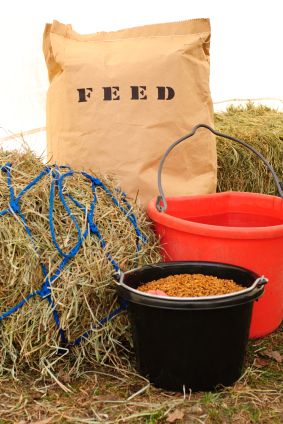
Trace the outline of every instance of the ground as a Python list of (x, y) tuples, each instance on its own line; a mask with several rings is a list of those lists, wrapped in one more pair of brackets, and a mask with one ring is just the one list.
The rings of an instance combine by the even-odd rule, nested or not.
[(154, 424), (161, 423), (219, 423), (223, 424), (234, 423), (238, 424), (255, 423), (281, 424), (283, 420), (283, 374), (282, 370), (283, 352), (283, 325), (277, 331), (263, 338), (249, 341), (244, 373), (238, 382), (231, 387), (212, 392), (186, 393), (173, 393), (154, 388), (143, 378), (133, 373), (105, 368), (88, 370), (79, 380), (69, 382), (68, 375), (60, 375), (61, 387), (55, 382), (46, 381), (45, 386), (30, 373), (21, 375), (18, 381), (2, 377), (0, 384), (0, 424), (14, 424), (83, 423), (87, 424), (100, 423), (117, 423), (121, 422)]

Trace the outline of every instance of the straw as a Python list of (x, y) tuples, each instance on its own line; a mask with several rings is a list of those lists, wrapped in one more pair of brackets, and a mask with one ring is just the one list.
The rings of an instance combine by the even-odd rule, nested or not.
[[(283, 180), (283, 113), (262, 105), (258, 106), (248, 103), (245, 107), (241, 107), (230, 106), (226, 112), (215, 114), (215, 128), (219, 131), (243, 140), (249, 143), (262, 153), (265, 157), (273, 166), (280, 180)], [(222, 138), (217, 138), (218, 164), (218, 191), (243, 191), (256, 192), (270, 194), (277, 194), (273, 180), (270, 173), (260, 159), (257, 158), (254, 154), (237, 143), (226, 140)]]
[[(15, 377), (20, 369), (30, 368), (45, 375), (54, 375), (63, 370), (77, 377), (85, 366), (105, 363), (117, 366), (129, 365), (128, 350), (132, 344), (127, 316), (123, 312), (103, 326), (99, 325), (99, 321), (117, 308), (113, 268), (106, 256), (107, 251), (123, 270), (159, 261), (160, 255), (156, 240), (144, 212), (134, 202), (132, 209), (136, 216), (140, 228), (148, 239), (137, 256), (136, 249), (136, 234), (128, 219), (113, 203), (103, 190), (98, 188), (94, 220), (107, 243), (107, 250), (102, 249), (98, 238), (92, 234), (88, 236), (79, 251), (52, 286), (52, 294), (60, 319), (61, 325), (69, 341), (73, 341), (95, 325), (99, 326), (77, 346), (61, 350), (62, 345), (49, 303), (38, 296), (31, 299), (18, 311), (0, 322), (0, 373), (8, 372)], [(1, 253), (0, 270), (0, 296), (1, 314), (19, 302), (33, 291), (39, 289), (43, 281), (40, 260), (44, 262), (51, 276), (62, 259), (54, 247), (50, 233), (48, 219), (49, 197), (51, 178), (48, 174), (21, 199), (21, 207), (34, 238), (34, 245), (30, 240), (21, 220), (17, 215), (8, 214), (0, 218)], [(30, 150), (23, 153), (0, 151), (0, 167), (11, 161), (13, 165), (12, 176), (16, 195), (44, 168), (41, 162)], [(55, 195), (54, 214), (54, 228), (60, 248), (65, 252), (69, 251), (77, 241), (76, 229), (59, 200)], [(76, 174), (66, 180), (64, 189), (81, 203), (89, 210), (92, 197), (91, 184), (80, 174)], [(9, 193), (5, 174), (1, 171), (0, 180), (0, 211), (8, 207)], [(122, 194), (116, 192), (117, 182), (106, 176), (98, 176), (122, 203)], [(73, 205), (72, 210), (83, 232), (87, 225), (85, 212)]]

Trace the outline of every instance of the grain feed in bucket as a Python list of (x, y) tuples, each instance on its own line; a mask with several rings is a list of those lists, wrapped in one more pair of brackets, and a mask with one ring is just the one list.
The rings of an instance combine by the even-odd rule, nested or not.
[(148, 282), (138, 287), (137, 289), (145, 293), (158, 294), (167, 296), (182, 297), (216, 296), (236, 292), (244, 289), (245, 288), (231, 279), (225, 279), (214, 276), (199, 274), (174, 274), (169, 276)]
[[(30, 152), (8, 152), (1, 150), (0, 155), (0, 212), (1, 255), (0, 270), (1, 279), (0, 292), (1, 315), (0, 330), (1, 349), (0, 360), (0, 373), (8, 372), (15, 376), (18, 371), (27, 367), (39, 371), (44, 375), (56, 375), (59, 369), (67, 371), (70, 376), (78, 376), (85, 364), (104, 363), (120, 366), (127, 361), (123, 347), (129, 344), (128, 323), (124, 313), (116, 315), (120, 307), (116, 300), (113, 278), (115, 264), (125, 270), (144, 264), (158, 261), (159, 255), (156, 241), (144, 214), (136, 204), (130, 206), (123, 193), (116, 188), (116, 182), (111, 178), (75, 172), (68, 168), (46, 167)], [(37, 178), (36, 185), (29, 184)], [(49, 280), (50, 284), (41, 284)]]

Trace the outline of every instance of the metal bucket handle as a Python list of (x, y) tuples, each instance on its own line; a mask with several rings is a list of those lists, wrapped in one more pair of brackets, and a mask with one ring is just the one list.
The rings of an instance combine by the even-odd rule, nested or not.
[[(240, 295), (248, 293), (252, 291), (257, 288), (260, 288), (270, 281), (263, 275), (257, 278), (251, 286), (243, 290), (231, 293), (221, 295), (207, 296), (184, 297), (168, 296), (169, 295), (162, 296), (145, 292), (138, 291), (138, 288), (133, 288), (124, 283), (125, 273), (119, 273), (119, 278), (115, 278), (116, 285), (122, 287), (130, 292), (136, 293), (147, 298), (154, 298), (163, 299), (182, 302), (190, 300), (197, 302), (205, 300), (213, 300), (229, 298)], [(131, 273), (136, 270), (127, 271)], [(136, 269), (137, 271), (139, 268)]]
[(205, 128), (207, 129), (217, 136), (225, 138), (239, 143), (247, 148), (257, 155), (264, 163), (271, 173), (273, 177), (279, 195), (283, 200), (283, 185), (280, 181), (274, 170), (272, 166), (263, 155), (252, 146), (247, 143), (236, 138), (219, 132), (215, 130), (209, 126), (205, 124), (199, 124), (194, 127), (190, 133), (183, 136), (174, 142), (166, 151), (161, 160), (159, 164), (158, 173), (158, 186), (159, 194), (156, 203), (156, 207), (159, 212), (165, 212), (167, 208), (167, 203), (163, 189), (161, 181), (161, 176), (164, 163), (166, 159), (169, 154), (178, 144), (187, 139), (193, 136), (199, 128)]

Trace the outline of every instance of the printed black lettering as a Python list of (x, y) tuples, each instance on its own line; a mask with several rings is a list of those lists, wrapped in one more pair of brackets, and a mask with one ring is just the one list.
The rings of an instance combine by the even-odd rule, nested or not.
[(175, 92), (172, 87), (164, 86), (159, 86), (157, 87), (158, 93), (158, 100), (170, 100), (174, 98), (175, 94)]
[(132, 97), (130, 98), (133, 100), (140, 100), (147, 99), (147, 95), (145, 94), (146, 88), (146, 86), (131, 86)]
[(79, 94), (79, 98), (78, 102), (87, 102), (87, 99), (89, 99), (91, 94), (90, 93), (94, 90), (91, 88), (81, 88), (77, 89), (77, 90)]
[(104, 93), (104, 100), (109, 100), (107, 101), (114, 100), (120, 100), (120, 95), (118, 94), (119, 92), (119, 87), (117, 86), (110, 87), (112, 86), (108, 87), (103, 87)]

